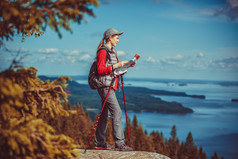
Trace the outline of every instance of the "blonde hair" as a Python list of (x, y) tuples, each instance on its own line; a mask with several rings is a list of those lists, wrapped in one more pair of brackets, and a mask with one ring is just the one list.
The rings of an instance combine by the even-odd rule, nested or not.
[(102, 46), (104, 43), (104, 37), (100, 42), (97, 48), (96, 56), (97, 58), (98, 51)]
[[(97, 50), (95, 60), (97, 58), (98, 52), (100, 48), (101, 48), (104, 43), (104, 39), (107, 43), (108, 42), (109, 38), (105, 39), (103, 36), (103, 38), (100, 42), (97, 48)], [(113, 34), (115, 35), (111, 35), (110, 37), (113, 37), (120, 34)]]

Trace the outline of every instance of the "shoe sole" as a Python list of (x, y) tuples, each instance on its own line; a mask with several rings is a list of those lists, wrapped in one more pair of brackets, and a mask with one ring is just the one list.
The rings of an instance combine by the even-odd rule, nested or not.
[(132, 150), (122, 150), (118, 148), (106, 148), (96, 147), (93, 149), (100, 150), (108, 150), (121, 151), (134, 151)]
[(115, 148), (114, 151), (134, 151), (132, 150), (121, 150), (117, 148)]

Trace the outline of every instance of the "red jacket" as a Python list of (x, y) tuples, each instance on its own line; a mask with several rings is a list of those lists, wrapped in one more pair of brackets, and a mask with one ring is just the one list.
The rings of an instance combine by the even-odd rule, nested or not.
[[(97, 63), (97, 67), (99, 75), (106, 75), (112, 73), (112, 66), (107, 66), (106, 68), (105, 64), (106, 66), (106, 57), (107, 55), (106, 50), (102, 49), (98, 52), (97, 62), (99, 63)], [(118, 75), (116, 78), (115, 85), (113, 89), (116, 90), (117, 90), (118, 84)], [(117, 57), (117, 62), (119, 62), (118, 58)]]

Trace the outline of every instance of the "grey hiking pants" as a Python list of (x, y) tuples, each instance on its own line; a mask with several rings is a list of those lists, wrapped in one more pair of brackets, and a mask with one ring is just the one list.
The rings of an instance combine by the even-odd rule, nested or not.
[[(105, 143), (104, 139), (106, 131), (107, 126), (107, 122), (110, 115), (112, 116), (112, 121), (113, 135), (116, 147), (117, 146), (124, 144), (125, 137), (124, 139), (124, 134), (122, 126), (122, 122), (121, 118), (122, 112), (115, 94), (115, 90), (111, 89), (111, 90), (106, 103), (104, 107), (103, 111), (99, 120), (98, 123), (96, 131), (95, 142), (96, 145), (100, 145)], [(102, 104), (103, 104), (109, 90), (109, 87), (105, 87), (107, 88), (102, 88), (98, 89), (98, 92), (101, 98)]]

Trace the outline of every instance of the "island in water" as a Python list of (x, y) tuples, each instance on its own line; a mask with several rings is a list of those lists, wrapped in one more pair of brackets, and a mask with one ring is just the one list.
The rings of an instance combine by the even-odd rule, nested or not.
[[(205, 96), (201, 95), (188, 95), (183, 92), (176, 92), (161, 90), (154, 90), (142, 87), (138, 87), (126, 86), (125, 91), (127, 111), (138, 112), (152, 112), (159, 113), (178, 114), (182, 114), (193, 113), (192, 109), (185, 107), (181, 104), (176, 102), (171, 102), (165, 101), (159, 98), (158, 97), (159, 95), (174, 96), (197, 98), (205, 99)], [(100, 110), (101, 106), (101, 100), (96, 90), (92, 90), (87, 84), (80, 84), (75, 81), (68, 81), (68, 89), (70, 93), (69, 99), (71, 106), (78, 104), (82, 104), (83, 108), (86, 110)], [(124, 103), (122, 89), (116, 92), (117, 98), (122, 110), (124, 110)], [(51, 81), (57, 79), (44, 76), (39, 76), (43, 80), (49, 80)], [(155, 94), (157, 97), (154, 97)]]

